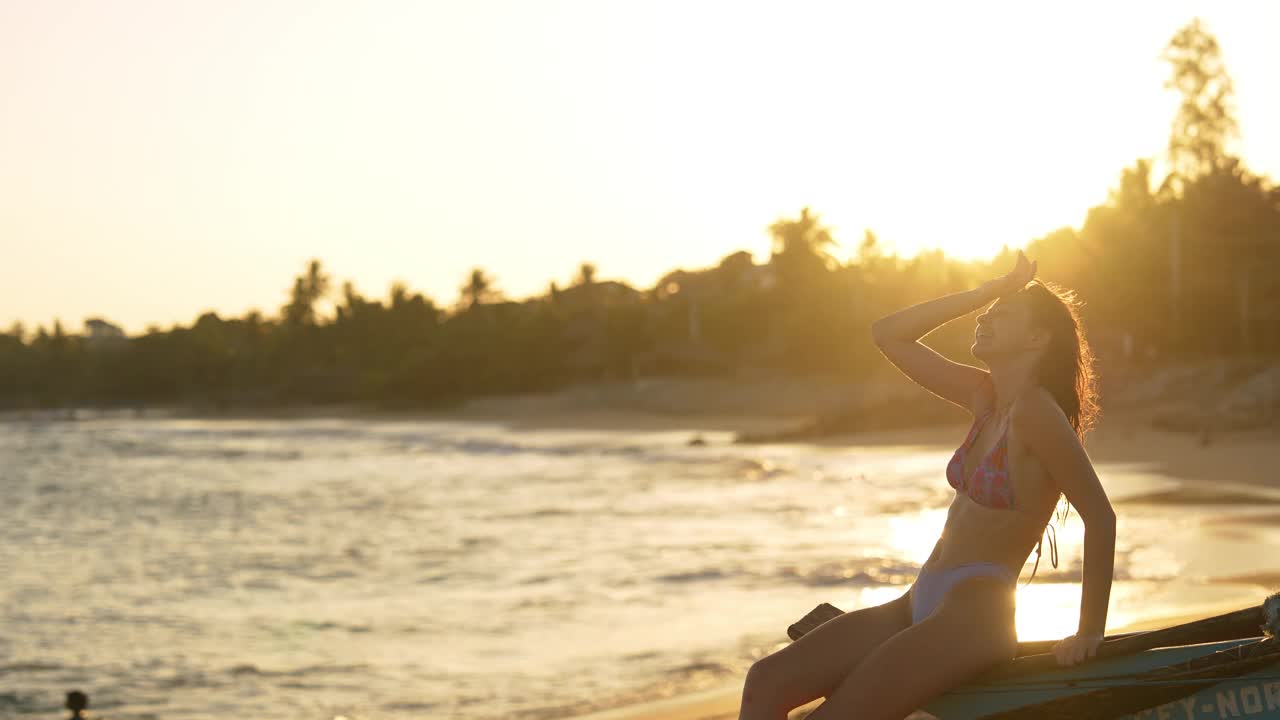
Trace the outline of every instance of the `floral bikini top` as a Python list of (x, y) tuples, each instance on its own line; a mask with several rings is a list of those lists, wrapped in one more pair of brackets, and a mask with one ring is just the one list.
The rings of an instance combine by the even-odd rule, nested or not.
[(994, 412), (989, 411), (980, 418), (976, 419), (965, 441), (954, 453), (946, 469), (947, 480), (951, 486), (966, 494), (977, 503), (995, 509), (1013, 509), (1013, 489), (1009, 479), (1007, 465), (1007, 427), (991, 451), (981, 461), (968, 478), (964, 478), (964, 465), (968, 452), (981, 429)]
[[(964, 477), (964, 463), (970, 449), (981, 429), (994, 413), (994, 408), (975, 420), (963, 444), (955, 451), (945, 470), (949, 484), (959, 492), (963, 493), (979, 504), (992, 509), (1014, 509), (1013, 487), (1009, 477), (1007, 440), (1008, 424), (994, 446), (975, 468), (969, 477)], [(1051, 524), (1047, 524), (1050, 535), (1052, 566), (1057, 569), (1056, 532)], [(1043, 539), (1043, 534), (1036, 547), (1037, 557), (1031, 578), (1038, 567)]]

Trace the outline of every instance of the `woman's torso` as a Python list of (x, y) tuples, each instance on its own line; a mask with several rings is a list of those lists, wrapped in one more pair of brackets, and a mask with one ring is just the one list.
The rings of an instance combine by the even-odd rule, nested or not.
[(933, 571), (976, 562), (993, 562), (1007, 567), (1016, 577), (1042, 535), (1061, 494), (1057, 486), (1008, 421), (1008, 413), (994, 413), (994, 397), (989, 383), (984, 383), (984, 391), (980, 391), (974, 403), (975, 425), (982, 419), (986, 420), (964, 454), (961, 472), (968, 481), (1002, 441), (1006, 445), (1002, 460), (1012, 502), (1009, 508), (986, 506), (959, 488), (949, 509), (943, 532), (924, 566)]

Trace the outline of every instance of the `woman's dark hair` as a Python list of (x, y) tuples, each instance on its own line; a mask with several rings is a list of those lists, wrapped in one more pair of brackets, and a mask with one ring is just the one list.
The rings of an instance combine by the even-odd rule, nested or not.
[(1099, 411), (1097, 385), (1093, 364), (1093, 354), (1084, 334), (1084, 328), (1079, 316), (1080, 302), (1074, 292), (1050, 282), (1033, 280), (1019, 292), (1027, 298), (1032, 324), (1048, 331), (1051, 339), (1040, 360), (1036, 373), (1037, 380), (1054, 397), (1081, 441), (1096, 422)]
[[(1096, 422), (1099, 413), (1097, 380), (1094, 369), (1092, 351), (1086, 339), (1079, 311), (1082, 304), (1073, 291), (1053, 283), (1034, 279), (1018, 292), (1026, 297), (1033, 325), (1048, 331), (1050, 339), (1036, 370), (1037, 381), (1054, 397), (1081, 441)], [(1059, 515), (1064, 522), (1070, 507), (1069, 501)]]

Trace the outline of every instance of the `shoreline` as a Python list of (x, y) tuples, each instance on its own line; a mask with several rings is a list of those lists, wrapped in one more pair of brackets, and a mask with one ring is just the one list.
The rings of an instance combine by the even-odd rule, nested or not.
[[(264, 410), (203, 411), (189, 407), (148, 407), (140, 412), (129, 409), (95, 410), (0, 411), (0, 420), (46, 419), (52, 421), (76, 421), (109, 418), (196, 420), (349, 420), (497, 424), (512, 430), (612, 430), (616, 432), (687, 433), (686, 443), (698, 439), (708, 446), (731, 445), (739, 433), (769, 433), (798, 427), (813, 418), (809, 415), (767, 415), (751, 413), (666, 413), (601, 405), (583, 407), (580, 400), (554, 396), (496, 396), (448, 410), (375, 410), (354, 406), (303, 406)], [(1280, 426), (1253, 429), (1223, 430), (1206, 442), (1199, 434), (1154, 428), (1148, 413), (1135, 408), (1107, 412), (1085, 440), (1084, 449), (1095, 464), (1145, 464), (1153, 471), (1175, 479), (1280, 489), (1280, 477), (1273, 469), (1280, 465)], [(963, 421), (797, 439), (759, 445), (793, 445), (819, 447), (893, 447), (949, 450), (960, 442), (969, 426)], [(1165, 503), (1191, 502), (1192, 498), (1173, 493), (1166, 497), (1150, 497), (1146, 501)]]
[[(581, 399), (552, 394), (497, 396), (477, 399), (457, 408), (427, 410), (375, 410), (358, 406), (310, 406), (214, 411), (188, 407), (157, 406), (140, 409), (77, 409), (0, 412), (0, 420), (47, 419), (53, 421), (72, 421), (104, 417), (137, 417), (143, 419), (210, 420), (362, 420), (392, 422), (468, 422), (498, 424), (514, 431), (561, 430), (586, 430), (687, 433), (690, 441), (701, 436), (708, 446), (729, 443), (740, 433), (767, 433), (796, 428), (813, 419), (813, 415), (746, 412), (667, 412), (585, 403)], [(1106, 412), (1085, 440), (1085, 450), (1095, 463), (1149, 464), (1154, 470), (1176, 479), (1280, 487), (1280, 476), (1271, 470), (1280, 465), (1280, 425), (1246, 430), (1224, 430), (1207, 439), (1195, 433), (1153, 428), (1149, 413), (1136, 407)], [(968, 428), (965, 421), (760, 443), (824, 447), (883, 446), (952, 448), (961, 442)]]
[[(1086, 437), (1085, 450), (1094, 463), (1150, 464), (1155, 471), (1173, 478), (1200, 482), (1217, 480), (1229, 484), (1247, 484), (1280, 488), (1280, 475), (1272, 470), (1280, 465), (1280, 426), (1218, 432), (1206, 445), (1197, 434), (1153, 428), (1144, 412), (1127, 410), (1108, 413)], [(700, 434), (766, 432), (796, 427), (810, 418), (802, 416), (762, 416), (718, 414), (662, 414), (631, 410), (602, 409), (504, 413), (495, 408), (475, 408), (448, 412), (377, 416), (386, 419), (453, 421), (499, 423), (513, 430), (594, 430), (690, 432), (690, 438)], [(963, 422), (840, 434), (762, 444), (805, 445), (819, 447), (858, 446), (952, 448), (962, 441), (969, 426)]]

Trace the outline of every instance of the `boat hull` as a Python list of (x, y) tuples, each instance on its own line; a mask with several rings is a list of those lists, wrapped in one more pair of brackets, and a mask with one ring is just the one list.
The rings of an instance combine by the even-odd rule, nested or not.
[(1253, 674), (1231, 679), (1192, 694), (1184, 698), (1152, 707), (1136, 713), (1120, 716), (1119, 720), (1220, 720), (1224, 718), (1249, 718), (1253, 720), (1280, 720), (1280, 675), (1275, 668), (1265, 668)]
[[(1075, 666), (1028, 676), (966, 685), (940, 696), (923, 709), (942, 720), (963, 720), (1016, 709), (1055, 699), (1084, 694), (1104, 688), (1130, 687), (1136, 683), (1157, 684), (1161, 681), (1137, 679), (1136, 675), (1255, 642), (1257, 637), (1149, 650), (1121, 657), (1094, 660)], [(1204, 720), (1236, 717), (1267, 720), (1280, 720), (1280, 669), (1272, 666), (1239, 677), (1225, 678), (1184, 698), (1173, 700), (1124, 717), (1135, 720)]]

